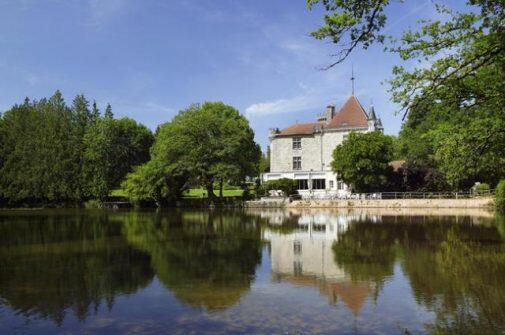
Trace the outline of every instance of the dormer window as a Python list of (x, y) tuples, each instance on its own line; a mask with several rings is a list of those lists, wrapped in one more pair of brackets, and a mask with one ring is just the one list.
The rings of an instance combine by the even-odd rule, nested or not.
[(293, 137), (292, 140), (292, 148), (296, 150), (301, 149), (301, 137)]

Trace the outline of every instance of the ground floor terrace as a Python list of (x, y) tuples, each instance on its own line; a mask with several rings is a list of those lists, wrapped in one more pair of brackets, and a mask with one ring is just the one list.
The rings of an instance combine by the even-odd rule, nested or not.
[(298, 186), (297, 189), (302, 198), (333, 198), (331, 197), (342, 198), (350, 195), (350, 189), (343, 181), (339, 180), (337, 175), (331, 171), (288, 171), (284, 172), (275, 172), (263, 173), (261, 176), (261, 183), (284, 178), (291, 179), (297, 181)]

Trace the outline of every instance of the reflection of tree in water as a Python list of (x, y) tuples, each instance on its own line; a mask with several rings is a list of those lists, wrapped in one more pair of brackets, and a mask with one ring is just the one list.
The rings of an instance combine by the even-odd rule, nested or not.
[(167, 215), (158, 215), (154, 218), (146, 214), (132, 213), (124, 228), (124, 232), (130, 242), (151, 255), (152, 265), (161, 281), (173, 292), (178, 299), (194, 307), (199, 307), (211, 310), (226, 308), (236, 303), (249, 288), (254, 275), (256, 266), (261, 262), (261, 240), (260, 227), (256, 219), (236, 212), (186, 212), (172, 212)]
[(439, 244), (435, 253), (420, 249), (416, 251), (416, 257), (406, 257), (404, 267), (411, 280), (411, 284), (416, 298), (436, 313), (437, 318), (435, 322), (427, 327), (434, 333), (447, 334), (497, 334), (505, 332), (505, 290), (503, 286), (503, 278), (505, 278), (505, 248), (503, 242), (490, 239), (484, 239), (479, 241), (464, 239), (458, 227), (447, 231), (446, 240)]
[(338, 242), (334, 243), (333, 248), (335, 259), (337, 263), (353, 281), (370, 281), (376, 283), (379, 288), (385, 278), (392, 275), (396, 253), (397, 231), (386, 226), (386, 224), (374, 224), (370, 222), (356, 222), (350, 224), (346, 232), (338, 237)]
[(335, 261), (355, 280), (371, 280), (381, 284), (389, 276), (393, 274), (395, 259), (400, 260), (403, 270), (410, 280), (412, 289), (417, 301), (436, 313), (436, 321), (426, 326), (428, 331), (438, 334), (496, 334), (505, 332), (505, 291), (502, 286), (505, 276), (505, 245), (500, 235), (500, 223), (492, 225), (474, 225), (469, 218), (461, 218), (456, 223), (454, 219), (442, 218), (403, 218), (393, 218), (386, 218), (379, 224), (360, 222), (353, 223), (334, 245)]
[(108, 222), (106, 215), (76, 215), (71, 213), (64, 215), (47, 214), (0, 216), (0, 301), (28, 317), (39, 316), (51, 318), (59, 325), (64, 321), (66, 311), (70, 308), (79, 320), (85, 320), (91, 309), (97, 310), (100, 304), (104, 301), (111, 309), (116, 295), (135, 292), (139, 288), (147, 285), (154, 275), (149, 265), (149, 256), (128, 246), (120, 234), (121, 223)]

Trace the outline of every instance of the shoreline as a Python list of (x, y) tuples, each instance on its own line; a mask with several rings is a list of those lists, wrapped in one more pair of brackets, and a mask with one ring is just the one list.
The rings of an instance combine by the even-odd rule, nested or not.
[(397, 209), (420, 208), (469, 208), (492, 209), (494, 206), (494, 197), (481, 197), (483, 198), (459, 199), (388, 199), (366, 200), (351, 199), (339, 200), (297, 200), (290, 202), (284, 200), (280, 201), (251, 201), (245, 202), (245, 207), (250, 208), (340, 208), (376, 208)]

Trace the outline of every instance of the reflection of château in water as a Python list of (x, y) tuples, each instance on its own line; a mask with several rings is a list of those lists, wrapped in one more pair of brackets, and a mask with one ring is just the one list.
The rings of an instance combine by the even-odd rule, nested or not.
[[(358, 315), (367, 298), (374, 290), (374, 284), (362, 281), (358, 282), (351, 281), (344, 271), (335, 261), (332, 246), (338, 239), (339, 235), (347, 230), (352, 217), (330, 215), (323, 213), (316, 214), (303, 214), (298, 217), (298, 228), (289, 233), (281, 233), (274, 230), (268, 230), (264, 232), (264, 238), (270, 242), (271, 248), (271, 264), (274, 279), (289, 282), (294, 285), (301, 286), (313, 286), (318, 288), (321, 293), (327, 296), (330, 304), (336, 305), (340, 299), (354, 315)], [(278, 212), (272, 213), (276, 223), (282, 215)]]

